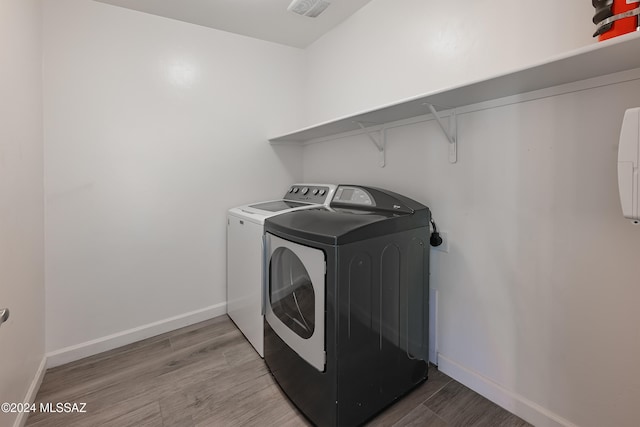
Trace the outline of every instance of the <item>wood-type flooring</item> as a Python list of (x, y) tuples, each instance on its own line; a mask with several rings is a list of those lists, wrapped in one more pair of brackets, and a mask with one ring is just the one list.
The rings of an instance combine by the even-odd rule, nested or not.
[[(36, 398), (36, 406), (52, 402), (54, 409), (58, 403), (76, 404), (78, 410), (83, 403), (85, 412), (60, 412), (32, 412), (25, 425), (32, 427), (168, 427), (267, 426), (290, 427), (311, 425), (289, 401), (269, 373), (265, 364), (227, 315), (216, 318), (48, 370)], [(530, 426), (526, 422), (489, 401), (431, 366), (427, 381), (370, 421), (367, 426), (432, 426), (437, 427), (498, 426)]]

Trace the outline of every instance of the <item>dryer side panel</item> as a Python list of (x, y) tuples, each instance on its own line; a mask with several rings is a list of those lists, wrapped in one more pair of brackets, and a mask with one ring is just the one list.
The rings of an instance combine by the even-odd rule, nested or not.
[(370, 418), (395, 401), (426, 379), (428, 354), (429, 236), (427, 227), (423, 227), (341, 246), (338, 250), (339, 269), (338, 292), (338, 425), (357, 425)]

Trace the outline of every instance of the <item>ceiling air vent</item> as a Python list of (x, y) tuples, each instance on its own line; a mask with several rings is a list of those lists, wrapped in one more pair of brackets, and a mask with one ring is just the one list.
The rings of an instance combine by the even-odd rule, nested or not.
[(293, 0), (287, 9), (289, 11), (305, 16), (314, 18), (320, 15), (330, 4), (330, 2), (323, 0)]

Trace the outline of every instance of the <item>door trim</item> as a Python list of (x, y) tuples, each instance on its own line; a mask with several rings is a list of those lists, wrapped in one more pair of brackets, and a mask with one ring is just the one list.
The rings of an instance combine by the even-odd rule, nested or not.
[[(266, 240), (269, 253), (268, 260), (269, 264), (267, 271), (269, 286), (266, 291), (265, 318), (275, 333), (296, 353), (320, 372), (324, 372), (326, 363), (325, 350), (325, 255), (322, 250), (306, 246), (289, 241), (266, 232)], [(279, 248), (285, 248), (290, 250), (299, 258), (310, 277), (314, 291), (314, 298), (315, 324), (313, 334), (307, 339), (303, 338), (295, 333), (280, 320), (272, 310), (270, 302), (271, 259), (274, 253)]]

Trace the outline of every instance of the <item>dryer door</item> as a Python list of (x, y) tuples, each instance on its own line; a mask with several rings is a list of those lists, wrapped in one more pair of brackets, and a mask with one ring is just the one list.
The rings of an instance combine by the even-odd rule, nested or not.
[(269, 257), (269, 273), (265, 318), (275, 333), (292, 349), (301, 357), (321, 372), (325, 369), (325, 270), (325, 256), (323, 251), (288, 241), (268, 233), (266, 234)]

